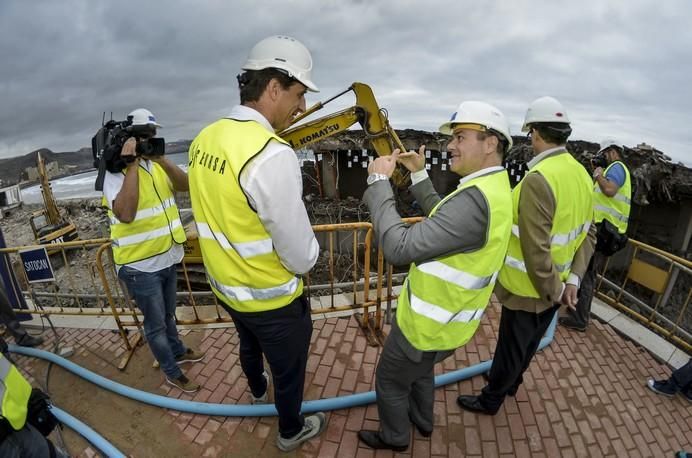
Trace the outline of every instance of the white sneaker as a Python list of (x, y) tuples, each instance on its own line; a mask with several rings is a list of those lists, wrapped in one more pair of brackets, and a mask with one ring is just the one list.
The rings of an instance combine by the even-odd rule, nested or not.
[(282, 451), (287, 452), (295, 449), (308, 440), (320, 434), (325, 428), (327, 423), (326, 416), (323, 412), (319, 412), (305, 417), (303, 429), (293, 437), (289, 438), (283, 438), (279, 433), (277, 437), (277, 447)]
[(266, 371), (265, 372), (264, 370), (263, 375), (266, 381), (267, 389), (266, 389), (264, 394), (259, 397), (255, 397), (251, 391), (251, 404), (255, 405), (256, 404), (265, 404), (268, 402), (269, 384), (269, 379), (268, 375)]

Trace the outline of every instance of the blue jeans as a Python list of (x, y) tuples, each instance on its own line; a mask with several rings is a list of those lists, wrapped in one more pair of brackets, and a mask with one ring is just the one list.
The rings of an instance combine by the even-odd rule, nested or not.
[(119, 269), (118, 276), (125, 284), (130, 295), (144, 316), (143, 324), (145, 337), (154, 356), (159, 363), (162, 370), (169, 379), (175, 379), (183, 375), (175, 358), (184, 354), (187, 350), (179, 338), (175, 320), (176, 296), (176, 270), (174, 265), (156, 272), (142, 272), (125, 265)]

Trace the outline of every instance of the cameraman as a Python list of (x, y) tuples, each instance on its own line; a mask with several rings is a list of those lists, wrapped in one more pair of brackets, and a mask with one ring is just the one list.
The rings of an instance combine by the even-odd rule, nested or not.
[(132, 121), (131, 130), (136, 136), (126, 140), (120, 154), (127, 166), (119, 173), (106, 172), (103, 189), (109, 215), (113, 253), (119, 277), (125, 285), (144, 317), (144, 333), (153, 354), (165, 374), (168, 383), (188, 393), (197, 392), (199, 385), (185, 376), (179, 367), (179, 363), (201, 361), (203, 354), (186, 347), (179, 338), (175, 320), (177, 276), (175, 267), (183, 258), (184, 251), (182, 245), (186, 239), (173, 191), (188, 191), (188, 174), (162, 155), (150, 156), (141, 155), (141, 151), (147, 151), (147, 141), (156, 135), (156, 129), (161, 127), (150, 111), (140, 108), (130, 113)]
[[(48, 409), (48, 405), (43, 394), (40, 390), (34, 389), (13, 364), (7, 355), (7, 343), (0, 337), (0, 455), (4, 458), (38, 458), (53, 457), (60, 458), (69, 456), (65, 451), (54, 446), (47, 436), (57, 423)], [(49, 416), (52, 420), (50, 426), (45, 428), (40, 424), (47, 425), (46, 420)], [(34, 426), (38, 424), (42, 431)]]
[(630, 213), (631, 185), (630, 172), (622, 161), (623, 147), (615, 138), (606, 138), (601, 143), (601, 147), (594, 162), (596, 167), (593, 173), (594, 182), (594, 221), (598, 227), (596, 251), (592, 257), (581, 284), (579, 299), (575, 310), (567, 309), (567, 316), (560, 318), (559, 323), (567, 328), (583, 332), (586, 330), (589, 321), (591, 305), (595, 284), (596, 274), (604, 265), (605, 259), (626, 246), (626, 232)]

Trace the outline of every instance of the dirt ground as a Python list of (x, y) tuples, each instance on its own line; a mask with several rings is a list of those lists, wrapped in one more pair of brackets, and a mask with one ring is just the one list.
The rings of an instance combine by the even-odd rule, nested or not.
[[(189, 442), (175, 440), (181, 433), (173, 422), (176, 418), (163, 409), (131, 400), (101, 388), (57, 366), (52, 366), (48, 387), (55, 404), (93, 428), (124, 453), (135, 457), (174, 456), (200, 456), (200, 447), (193, 447)], [(164, 380), (160, 371), (152, 367), (153, 358), (147, 347), (138, 348), (125, 371), (119, 371), (116, 365), (119, 360), (113, 353), (89, 351), (84, 347), (76, 349), (77, 353), (69, 359), (74, 363), (116, 382), (156, 394), (163, 394), (160, 387)], [(63, 428), (62, 434), (66, 445), (71, 454), (77, 456), (91, 444), (69, 428)], [(192, 332), (185, 339), (188, 344), (194, 346), (199, 344), (201, 332)], [(47, 363), (41, 362), (36, 365), (39, 374), (44, 374)]]

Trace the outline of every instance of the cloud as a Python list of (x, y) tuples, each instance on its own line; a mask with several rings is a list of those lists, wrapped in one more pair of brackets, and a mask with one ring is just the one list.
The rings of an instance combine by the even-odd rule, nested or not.
[[(121, 120), (131, 109), (142, 106), (151, 109), (166, 127), (160, 132), (169, 140), (192, 138), (203, 126), (226, 113), (238, 100), (235, 77), (252, 44), (271, 34), (295, 35), (311, 49), (315, 62), (314, 79), (323, 92), (309, 97), (308, 104), (325, 99), (358, 81), (371, 85), (381, 106), (387, 107), (393, 127), (435, 130), (464, 99), (485, 100), (499, 107), (510, 119), (513, 132), (518, 134), (526, 107), (536, 96), (553, 95), (563, 102), (573, 122), (575, 139), (597, 141), (604, 135), (618, 135), (629, 147), (644, 141), (689, 164), (692, 116), (689, 111), (692, 31), (687, 22), (692, 6), (682, 0), (661, 3), (645, 0), (603, 2), (588, 0), (575, 3), (519, 0), (471, 4), (429, 0), (423, 3), (411, 0), (322, 2), (314, 1), (269, 2), (264, 0), (210, 1), (91, 2), (86, 0), (38, 1), (3, 0), (0, 9), (0, 157), (18, 156), (43, 146), (61, 152), (88, 146), (104, 111)], [(321, 111), (323, 115), (353, 102), (345, 98)]]

